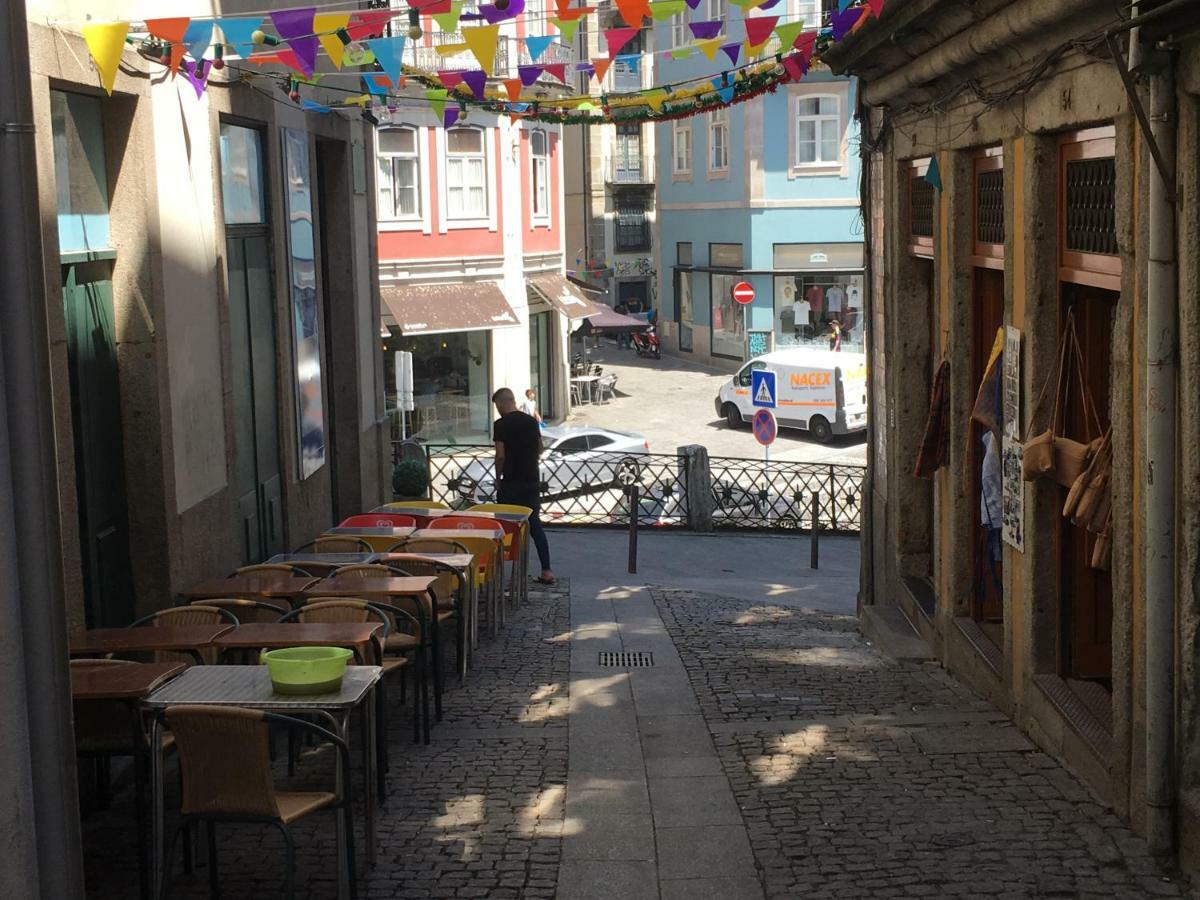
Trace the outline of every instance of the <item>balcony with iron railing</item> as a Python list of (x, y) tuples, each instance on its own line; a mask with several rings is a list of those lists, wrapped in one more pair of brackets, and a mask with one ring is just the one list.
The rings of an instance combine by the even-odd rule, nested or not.
[[(478, 59), (467, 49), (446, 56), (438, 52), (438, 47), (462, 44), (461, 32), (437, 32), (433, 33), (433, 46), (412, 46), (405, 52), (405, 62), (425, 71), (434, 72), (441, 70), (475, 70), (479, 68)], [(533, 64), (522, 41), (514, 37), (502, 36), (497, 43), (497, 51), (492, 73), (494, 80), (517, 77), (517, 66)], [(537, 64), (571, 63), (574, 58), (572, 48), (558, 43), (550, 45), (537, 60)], [(560, 83), (551, 76), (543, 75), (542, 79), (550, 86), (556, 86)]]
[(609, 157), (607, 162), (605, 179), (609, 184), (620, 185), (654, 185), (655, 181), (653, 156), (648, 153), (642, 153)]

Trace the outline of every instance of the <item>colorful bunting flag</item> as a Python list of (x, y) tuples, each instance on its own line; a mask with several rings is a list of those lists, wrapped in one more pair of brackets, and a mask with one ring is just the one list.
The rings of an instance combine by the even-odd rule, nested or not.
[(647, 0), (616, 0), (616, 4), (623, 20), (629, 27), (640, 28), (642, 21), (651, 15)]
[(520, 65), (518, 68), (519, 81), (526, 87), (532, 86), (542, 74), (543, 68), (541, 65)]
[(442, 31), (447, 32), (453, 32), (457, 31), (461, 17), (463, 6), (463, 0), (452, 0), (449, 10), (446, 12), (435, 14), (432, 17)]
[(783, 57), (782, 64), (789, 77), (790, 81), (799, 81), (803, 79), (808, 67), (802, 54), (798, 53), (793, 53)]
[(351, 41), (356, 41), (383, 36), (386, 27), (391, 20), (393, 12), (389, 10), (370, 10), (357, 12), (352, 14), (350, 23), (346, 29)]
[(735, 90), (732, 84), (726, 85), (721, 78), (712, 79), (712, 84), (723, 103), (728, 104), (732, 102)]
[(387, 86), (383, 82), (386, 77), (373, 74), (363, 74), (362, 79), (365, 87), (369, 94), (380, 95), (387, 95)]
[(652, 0), (649, 5), (651, 15), (655, 22), (665, 21), (676, 15), (681, 14), (686, 5), (684, 0)]
[(463, 72), (460, 70), (442, 70), (437, 73), (439, 79), (445, 88), (449, 89), (453, 89), (463, 81)]
[(503, 82), (510, 101), (515, 102), (519, 100), (521, 92), (523, 86), (520, 78), (508, 79)]
[(727, 55), (732, 65), (737, 65), (742, 45), (739, 41), (734, 43), (724, 44), (719, 48)]
[(774, 31), (781, 41), (781, 51), (784, 52), (793, 47), (799, 35), (804, 29), (804, 20), (795, 21), (777, 25)]
[(216, 19), (214, 23), (221, 32), (225, 44), (234, 46), (239, 55), (248, 56), (254, 45), (252, 36), (255, 31), (259, 29), (262, 23), (262, 17), (233, 17)]
[(301, 66), (306, 70), (306, 74), (311, 74), (315, 68), (318, 41), (314, 33), (314, 25), (315, 7), (275, 11), (270, 14), (271, 19), (280, 38), (286, 41), (295, 54)]
[(467, 51), (467, 45), (464, 43), (456, 43), (454, 44), (444, 44), (435, 46), (436, 53), (441, 57), (452, 56)]
[(765, 2), (760, 3), (758, 7), (761, 10), (767, 10), (772, 8), (778, 4), (781, 0), (765, 0)]
[(573, 42), (580, 23), (580, 19), (564, 19), (560, 17), (550, 17), (549, 22), (557, 28), (567, 43)]
[(393, 84), (397, 83), (402, 73), (402, 64), (406, 38), (402, 36), (395, 36), (368, 40), (363, 43), (374, 55), (376, 60)]
[(840, 42), (858, 23), (863, 14), (867, 12), (867, 7), (855, 7), (844, 11), (831, 11), (830, 16), (833, 42)]
[(577, 72), (586, 73), (589, 77), (594, 74), (594, 65), (589, 61), (583, 61), (581, 62), (577, 62), (575, 68)]
[(880, 17), (884, 8), (885, 0), (867, 0), (868, 6), (877, 19)]
[(635, 74), (638, 72), (640, 59), (640, 55), (634, 54), (617, 56), (615, 59), (628, 69), (630, 73)]
[(192, 85), (198, 99), (203, 95), (211, 67), (211, 60), (197, 60), (185, 59), (182, 64), (184, 76)]
[(446, 89), (427, 89), (424, 93), (425, 98), (430, 104), (432, 110), (437, 118), (441, 119), (442, 117), (448, 93)]
[(689, 46), (684, 46), (670, 51), (670, 55), (672, 59), (677, 60), (685, 59), (691, 56), (693, 47)]
[(486, 86), (487, 76), (482, 70), (470, 70), (463, 73), (462, 79), (477, 99), (484, 99)]
[(935, 188), (939, 192), (943, 190), (942, 180), (940, 174), (940, 169), (937, 155), (933, 154), (930, 158), (926, 173), (923, 180)]
[(551, 43), (558, 39), (558, 35), (549, 35), (545, 36), (526, 36), (524, 40), (527, 51), (529, 54), (531, 61), (536, 62), (540, 56), (544, 53)]
[(764, 47), (771, 37), (779, 20), (779, 16), (764, 16), (744, 19), (744, 23), (750, 55), (756, 55)]
[(336, 68), (341, 69), (343, 61), (345, 46), (336, 32), (349, 26), (350, 13), (333, 13), (331, 14), (319, 14), (314, 16), (313, 26), (321, 45)]
[(111, 97), (129, 26), (127, 22), (92, 24), (83, 26), (82, 33), (99, 75), (101, 84)]
[(844, 12), (848, 6), (850, 6), (853, 0), (838, 0), (838, 12)]
[(458, 120), (460, 112), (459, 107), (455, 106), (451, 106), (443, 109), (443, 127), (448, 129), (454, 125)]
[(661, 88), (657, 88), (646, 92), (643, 96), (647, 106), (656, 112), (661, 112), (662, 108), (668, 97), (667, 91)]
[(597, 82), (602, 82), (612, 62), (612, 59), (600, 58), (593, 58), (592, 62), (593, 66), (593, 72)]
[[(493, 70), (497, 49), (499, 26), (494, 24), (466, 29), (462, 32), (463, 39), (470, 51), (475, 57), (480, 67), (486, 75), (490, 76)], [(515, 4), (519, 0), (511, 0)]]
[(689, 23), (689, 27), (695, 39), (700, 40), (707, 40), (715, 38), (720, 32), (723, 24), (722, 20), (714, 20), (712, 21), (706, 21)]
[(723, 38), (717, 37), (706, 40), (699, 40), (694, 43), (694, 46), (698, 47), (708, 60), (713, 60), (722, 43)]
[(514, 19), (524, 11), (525, 5), (524, 0), (509, 0), (502, 9), (498, 4), (483, 4), (478, 7), (478, 14), (490, 24), (497, 24), (503, 21)]
[(614, 58), (626, 44), (638, 34), (639, 30), (637, 27), (625, 27), (608, 29), (604, 31), (604, 36), (606, 43), (609, 57)]
[(212, 19), (202, 21), (191, 21), (184, 33), (183, 42), (189, 54), (196, 60), (200, 59), (209, 48), (212, 40), (213, 24)]
[(307, 112), (328, 113), (332, 110), (329, 106), (305, 99), (301, 103), (301, 109)]
[(565, 71), (566, 63), (549, 63), (544, 65), (544, 71), (561, 82), (565, 82)]
[(162, 40), (169, 42), (171, 49), (169, 70), (173, 76), (177, 71), (183, 56), (184, 49), (182, 41), (190, 20), (186, 17), (146, 20), (145, 24), (150, 34)]
[(307, 68), (305, 63), (300, 59), (294, 50), (289, 47), (282, 47), (275, 52), (276, 61), (283, 64), (299, 74), (303, 77), (308, 78), (313, 74), (311, 68)]
[(814, 51), (817, 34), (816, 30), (803, 33), (797, 37), (792, 46), (801, 55), (804, 74), (808, 71)]
[(694, 11), (697, 9), (701, 1), (702, 0), (686, 0), (687, 6)]

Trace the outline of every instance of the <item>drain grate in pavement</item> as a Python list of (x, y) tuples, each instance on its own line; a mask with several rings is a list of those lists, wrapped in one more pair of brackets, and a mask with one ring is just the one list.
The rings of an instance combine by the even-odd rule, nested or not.
[(620, 667), (624, 668), (647, 667), (654, 667), (653, 653), (638, 651), (631, 652), (599, 651), (599, 666), (604, 667)]

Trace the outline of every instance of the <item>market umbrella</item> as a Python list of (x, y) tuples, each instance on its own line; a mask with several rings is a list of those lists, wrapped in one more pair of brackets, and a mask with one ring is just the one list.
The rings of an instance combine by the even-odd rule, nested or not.
[(618, 332), (647, 329), (648, 325), (647, 321), (617, 312), (610, 307), (601, 306), (600, 311), (584, 319), (577, 332), (586, 335), (596, 332)]

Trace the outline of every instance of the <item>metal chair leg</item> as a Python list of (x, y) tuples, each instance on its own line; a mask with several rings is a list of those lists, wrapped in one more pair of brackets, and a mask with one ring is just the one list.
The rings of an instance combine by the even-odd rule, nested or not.
[(279, 825), (285, 841), (286, 895), (289, 900), (294, 900), (295, 896), (295, 852), (294, 841), (290, 832), (286, 825)]
[(357, 863), (354, 838), (354, 825), (351, 813), (351, 805), (348, 798), (343, 800), (342, 813), (345, 823), (344, 830), (346, 841), (345, 851), (347, 855), (349, 891), (350, 900), (357, 900)]
[(218, 851), (216, 837), (216, 822), (210, 819), (206, 823), (206, 833), (209, 875), (209, 892), (210, 900), (217, 900), (220, 891), (219, 882)]
[(180, 833), (184, 826), (183, 822), (173, 831), (167, 846), (165, 857), (162, 861), (162, 879), (158, 893), (159, 900), (165, 900), (169, 883), (171, 872), (172, 861), (176, 844)]

